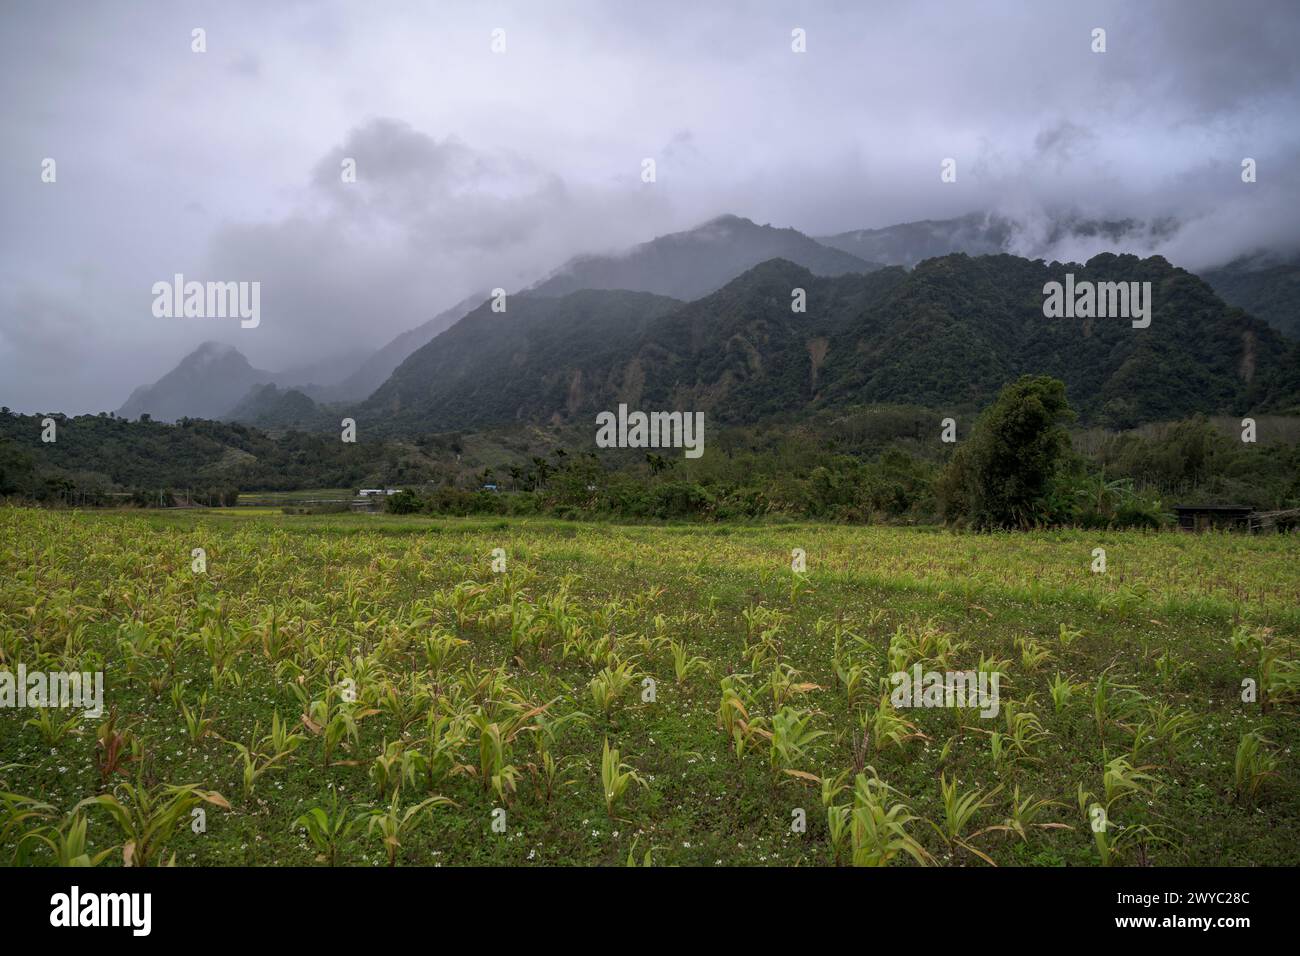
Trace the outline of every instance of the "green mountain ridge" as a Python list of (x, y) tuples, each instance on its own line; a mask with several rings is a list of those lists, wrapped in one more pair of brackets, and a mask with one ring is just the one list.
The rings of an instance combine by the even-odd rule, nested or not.
[[(640, 293), (587, 290), (558, 298), (512, 296), (506, 313), (493, 313), (486, 304), (408, 358), (369, 400), (354, 408), (358, 424), (385, 434), (410, 434), (526, 422), (545, 424), (578, 422), (623, 403), (645, 409), (704, 411), (722, 423), (741, 424), (828, 408), (877, 403), (900, 403), (959, 409), (987, 403), (1004, 383), (1024, 373), (1047, 373), (1065, 380), (1071, 400), (1085, 421), (1118, 427), (1188, 415), (1291, 409), (1300, 401), (1300, 350), (1264, 322), (1226, 305), (1205, 282), (1159, 257), (1101, 254), (1085, 264), (1048, 263), (1006, 255), (972, 257), (961, 254), (925, 260), (910, 272), (897, 267), (835, 277), (816, 276), (801, 266), (779, 259), (759, 264), (711, 295), (686, 303)], [(1151, 328), (1134, 330), (1127, 319), (1046, 319), (1042, 313), (1044, 284), (1068, 273), (1080, 281), (1150, 281), (1154, 300)], [(792, 290), (805, 289), (807, 312), (792, 312)]]

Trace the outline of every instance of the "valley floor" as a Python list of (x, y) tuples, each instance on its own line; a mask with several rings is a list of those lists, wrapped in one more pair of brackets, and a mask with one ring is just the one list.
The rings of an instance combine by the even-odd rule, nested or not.
[[(1300, 538), (1058, 531), (978, 536), (923, 529), (802, 525), (637, 527), (544, 521), (152, 512), (86, 513), (0, 508), (0, 671), (104, 671), (104, 716), (67, 721), (69, 714), (0, 705), (0, 860), (49, 864), (79, 816), (88, 822), (88, 851), (120, 865), (124, 850), (179, 865), (306, 864), (333, 856), (344, 865), (420, 864), (607, 864), (704, 865), (909, 865), (1300, 864), (1300, 718)], [(892, 707), (890, 674), (919, 665), (926, 671), (982, 670), (1002, 675), (997, 716), (969, 709)], [(126, 806), (138, 782), (163, 828), (147, 846), (105, 800), (70, 814), (81, 800), (110, 792)], [(168, 785), (192, 784), (208, 795), (204, 832), (193, 832), (191, 798), (167, 821)], [(329, 838), (301, 818), (318, 806), (327, 820), (362, 821)], [(1105, 549), (1106, 572), (1093, 573), (1095, 548)], [(403, 815), (435, 794), (452, 800)], [(807, 572), (792, 571), (793, 551), (802, 549)], [(1243, 703), (1243, 679), (1264, 693)]]

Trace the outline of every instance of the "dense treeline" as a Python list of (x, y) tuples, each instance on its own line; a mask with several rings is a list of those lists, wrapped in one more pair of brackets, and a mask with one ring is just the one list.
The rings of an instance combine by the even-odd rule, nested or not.
[[(301, 488), (358, 486), (368, 480), (426, 480), (433, 472), (404, 469), (402, 449), (391, 445), (341, 442), (337, 436), (291, 432), (276, 436), (241, 424), (185, 418), (174, 425), (151, 421), (146, 415), (134, 422), (111, 415), (18, 415), (0, 408), (0, 495), (87, 505), (121, 502), (124, 495), (141, 503), (168, 504), (174, 499), (216, 504), (232, 501), (239, 490), (289, 490)], [(53, 441), (43, 441), (46, 417), (53, 420)]]
[[(232, 504), (237, 492), (373, 486), (409, 488), (390, 504), (399, 511), (447, 514), (534, 514), (640, 520), (748, 520), (783, 517), (843, 522), (933, 523), (942, 520), (977, 527), (1012, 525), (1156, 526), (1167, 522), (1173, 504), (1241, 504), (1263, 509), (1300, 506), (1300, 424), (1288, 419), (1261, 419), (1259, 443), (1243, 443), (1233, 423), (1198, 418), (1127, 432), (1070, 430), (1070, 410), (1059, 382), (1041, 377), (1014, 382), (974, 425), (974, 415), (959, 416), (955, 443), (942, 442), (939, 412), (911, 406), (876, 406), (707, 431), (705, 456), (686, 460), (679, 451), (590, 450), (590, 432), (526, 429), (495, 433), (430, 435), (411, 443), (343, 443), (336, 437), (290, 432), (275, 436), (247, 426), (189, 419), (175, 425), (102, 416), (55, 417), (58, 441), (41, 443), (42, 417), (0, 412), (0, 496), (72, 505)], [(1025, 416), (1025, 405), (1045, 402), (1041, 455), (1027, 453), (1037, 439), (1028, 434), (995, 434), (999, 418)]]
[(553, 514), (570, 517), (731, 520), (778, 516), (847, 522), (950, 523), (978, 528), (1065, 525), (1092, 527), (1158, 527), (1170, 524), (1173, 504), (1243, 504), (1262, 509), (1300, 506), (1300, 446), (1295, 441), (1246, 444), (1206, 418), (1183, 421), (1146, 436), (1130, 433), (1087, 436), (1096, 453), (1079, 453), (1066, 427), (1073, 415), (1060, 382), (1042, 375), (1013, 382), (956, 446), (938, 442), (937, 415), (920, 409), (880, 408), (794, 426), (771, 425), (723, 430), (703, 459), (692, 461), (658, 452), (632, 453), (614, 466), (590, 453), (574, 456), (560, 449), (499, 474), (488, 469), (465, 481), (404, 491), (389, 502), (393, 511), (436, 514)]

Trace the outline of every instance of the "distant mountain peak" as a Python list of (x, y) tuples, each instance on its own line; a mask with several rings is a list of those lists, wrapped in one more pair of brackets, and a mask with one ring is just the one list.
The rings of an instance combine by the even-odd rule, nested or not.
[(240, 351), (232, 346), (214, 341), (206, 341), (183, 358), (178, 365), (153, 384), (136, 388), (117, 413), (120, 417), (133, 418), (146, 413), (157, 420), (170, 421), (186, 417), (215, 419), (221, 417), (255, 385), (271, 382), (274, 378), (273, 373), (254, 368)]
[(183, 358), (180, 364), (183, 367), (192, 367), (197, 365), (231, 361), (252, 367), (246, 357), (238, 349), (231, 345), (214, 341), (205, 341), (193, 351)]
[(583, 288), (637, 290), (689, 301), (709, 294), (758, 264), (774, 258), (788, 259), (817, 275), (826, 276), (868, 272), (879, 266), (845, 251), (822, 244), (795, 229), (760, 225), (745, 217), (725, 213), (687, 230), (662, 235), (616, 254), (575, 256), (528, 291), (532, 294), (555, 298)]
[(753, 229), (772, 228), (768, 226), (760, 226), (751, 219), (733, 214), (727, 213), (715, 217), (691, 229), (675, 234), (670, 234), (663, 238), (670, 238), (675, 235), (680, 236), (686, 236), (719, 231), (727, 231), (746, 228)]

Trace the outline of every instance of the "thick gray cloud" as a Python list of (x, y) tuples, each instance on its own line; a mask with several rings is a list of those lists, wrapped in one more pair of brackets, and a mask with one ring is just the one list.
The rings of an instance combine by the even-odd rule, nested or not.
[[(579, 252), (611, 250), (729, 212), (818, 234), (991, 209), (1016, 218), (1021, 251), (1041, 254), (1054, 216), (1072, 210), (1091, 217), (1180, 220), (1181, 229), (1135, 236), (1135, 242), (1196, 269), (1258, 247), (1296, 247), (1300, 160), (1300, 16), (1293, 2), (774, 4), (445, 3), (13, 3), (0, 6), (0, 66), (5, 136), (0, 167), (0, 403), (23, 409), (114, 409), (134, 385), (155, 379), (204, 338), (233, 343), (260, 367), (291, 366), (383, 342), (480, 287), (521, 288)], [(262, 325), (240, 330), (237, 321), (154, 318), (150, 286), (179, 272), (191, 278), (262, 281)], [(1240, 160), (1258, 160), (1258, 183), (1241, 183)], [(958, 182), (940, 183), (939, 162), (956, 158)], [(642, 158), (657, 159), (657, 183), (640, 182)], [(1107, 53), (1090, 51), (1092, 28), (1107, 29)], [(791, 53), (791, 29), (807, 30), (807, 53)], [(39, 181), (43, 158), (57, 160), (57, 183)], [(191, 30), (206, 29), (207, 53), (191, 52)], [(1097, 251), (1066, 244), (1048, 251), (1065, 258)], [(357, 182), (341, 181), (343, 159), (356, 159)], [(505, 30), (505, 53), (490, 50), (495, 28)]]

